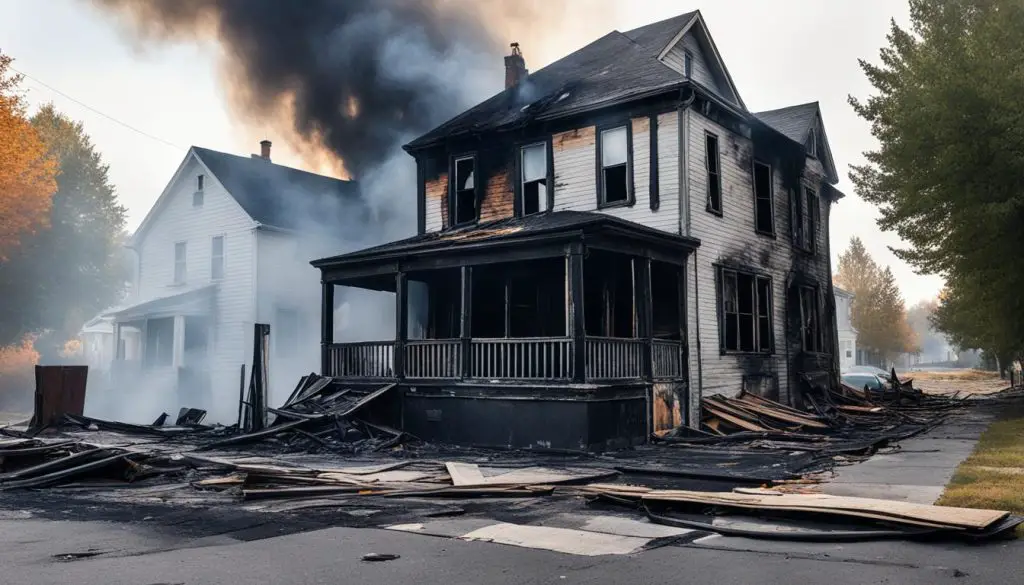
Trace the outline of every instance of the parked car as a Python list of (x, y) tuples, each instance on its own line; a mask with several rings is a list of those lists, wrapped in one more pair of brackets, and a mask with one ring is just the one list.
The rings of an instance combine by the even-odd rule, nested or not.
[(844, 384), (858, 389), (864, 389), (875, 392), (884, 392), (888, 386), (887, 382), (878, 375), (873, 373), (857, 372), (848, 372), (841, 375), (841, 379)]
[(891, 373), (878, 367), (866, 365), (857, 365), (855, 366), (851, 366), (847, 371), (848, 373), (869, 374), (873, 374), (886, 381), (891, 381)]

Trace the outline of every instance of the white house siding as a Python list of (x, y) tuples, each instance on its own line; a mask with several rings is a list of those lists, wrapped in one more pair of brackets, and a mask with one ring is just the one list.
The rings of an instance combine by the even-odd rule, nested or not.
[[(218, 181), (193, 158), (186, 163), (161, 208), (157, 209), (139, 244), (140, 268), (137, 288), (140, 301), (166, 296), (211, 283), (212, 237), (224, 236), (224, 279), (218, 283), (215, 308), (216, 320), (209, 341), (212, 398), (210, 418), (224, 422), (233, 422), (237, 409), (238, 369), (241, 364), (251, 362), (251, 348), (247, 351), (246, 337), (253, 324), (254, 251), (253, 222)], [(184, 285), (173, 285), (175, 242), (186, 242), (186, 281)], [(193, 208), (192, 199), (198, 174), (205, 174), (203, 206)]]
[[(677, 113), (671, 112), (658, 116), (659, 209), (652, 212), (650, 205), (650, 119), (646, 117), (631, 119), (633, 155), (633, 185), (635, 201), (633, 205), (606, 208), (599, 211), (624, 219), (672, 233), (679, 233), (678, 156), (678, 136)], [(554, 210), (598, 211), (596, 144), (597, 129), (591, 126), (557, 134), (553, 137), (554, 195)]]
[[(715, 394), (734, 395), (742, 391), (744, 374), (759, 373), (777, 375), (781, 401), (788, 400), (788, 368), (786, 352), (786, 287), (792, 252), (789, 234), (789, 212), (788, 193), (783, 189), (780, 174), (773, 171), (776, 239), (755, 233), (755, 208), (752, 179), (752, 144), (750, 140), (735, 134), (693, 110), (684, 113), (690, 118), (687, 160), (690, 197), (691, 235), (701, 240), (701, 244), (688, 268), (688, 315), (690, 348), (691, 420), (699, 420), (700, 385), (704, 395)], [(715, 264), (732, 262), (773, 278), (773, 326), (776, 352), (768, 357), (725, 355), (720, 352), (718, 302)], [(720, 152), (723, 216), (719, 217), (706, 210), (707, 183), (705, 141), (705, 131), (718, 135)]]
[(709, 62), (709, 57), (703, 50), (692, 32), (688, 32), (676, 45), (665, 54), (663, 62), (680, 73), (685, 73), (685, 53), (689, 52), (692, 57), (692, 69), (691, 76), (692, 80), (703, 86), (721, 94), (718, 81)]

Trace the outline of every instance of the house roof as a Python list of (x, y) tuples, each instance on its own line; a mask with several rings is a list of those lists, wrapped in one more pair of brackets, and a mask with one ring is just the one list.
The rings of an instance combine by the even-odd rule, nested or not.
[(453, 250), (485, 242), (489, 243), (506, 242), (551, 232), (582, 231), (597, 229), (617, 229), (639, 236), (646, 236), (674, 242), (685, 247), (694, 248), (699, 246), (699, 241), (692, 238), (669, 233), (602, 213), (575, 211), (558, 211), (510, 218), (437, 232), (429, 232), (401, 240), (337, 256), (316, 260), (311, 263), (315, 268), (369, 259), (388, 258), (441, 250)]
[[(818, 122), (821, 115), (818, 101), (772, 110), (755, 113), (755, 117), (788, 138), (802, 145), (806, 145), (812, 128), (819, 127)], [(827, 138), (824, 133), (824, 128), (821, 124), (821, 147), (824, 151), (822, 162), (832, 181), (838, 182), (838, 175)]]
[(190, 289), (178, 291), (161, 297), (151, 299), (132, 305), (115, 309), (100, 315), (112, 318), (116, 321), (123, 321), (160, 316), (168, 316), (174, 314), (204, 314), (209, 312), (212, 306), (213, 294), (216, 289), (217, 284), (209, 284)]
[[(481, 131), (516, 127), (535, 119), (552, 119), (607, 106), (667, 90), (690, 83), (683, 75), (660, 60), (659, 56), (689, 23), (700, 18), (699, 11), (694, 11), (622, 33), (613, 31), (570, 54), (533, 73), (517, 85), (501, 92), (409, 143), (406, 149), (416, 149), (433, 144), (446, 137)], [(708, 36), (708, 43), (713, 51), (713, 44)]]
[(262, 225), (289, 230), (303, 228), (310, 218), (333, 217), (346, 211), (339, 203), (357, 204), (359, 200), (357, 184), (353, 181), (341, 180), (273, 163), (261, 158), (243, 157), (194, 146), (192, 150), (251, 218)]

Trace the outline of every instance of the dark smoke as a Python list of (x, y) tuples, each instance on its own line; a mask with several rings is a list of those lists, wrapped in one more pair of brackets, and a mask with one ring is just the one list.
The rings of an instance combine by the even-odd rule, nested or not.
[(253, 120), (287, 120), (291, 130), (309, 146), (322, 146), (342, 159), (346, 170), (358, 179), (392, 155), (396, 146), (444, 121), (465, 107), (501, 89), (503, 71), (500, 57), (512, 39), (493, 39), (486, 22), (491, 18), (505, 27), (509, 21), (531, 21), (533, 2), (434, 0), (95, 0), (98, 5), (126, 17), (142, 34), (170, 40), (215, 39), (225, 52), (225, 72), (242, 113)]

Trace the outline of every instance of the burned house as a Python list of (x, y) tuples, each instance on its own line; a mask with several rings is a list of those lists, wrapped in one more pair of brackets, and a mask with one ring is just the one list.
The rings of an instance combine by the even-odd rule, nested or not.
[[(697, 423), (701, 395), (749, 392), (793, 404), (800, 400), (799, 385), (835, 375), (835, 320), (828, 244), (830, 208), (843, 195), (835, 189), (838, 177), (816, 102), (757, 114), (747, 109), (698, 11), (622, 33), (616, 30), (531, 75), (517, 45), (505, 59), (506, 89), (405, 146), (418, 166), (418, 234), (408, 239), (312, 262), (323, 275), (321, 372), (353, 382), (388, 379), (399, 383), (401, 427), (426, 439), (517, 447), (604, 448), (643, 442), (650, 434)], [(394, 335), (355, 343), (335, 343), (332, 310), (336, 287), (356, 287), (394, 294)]]

